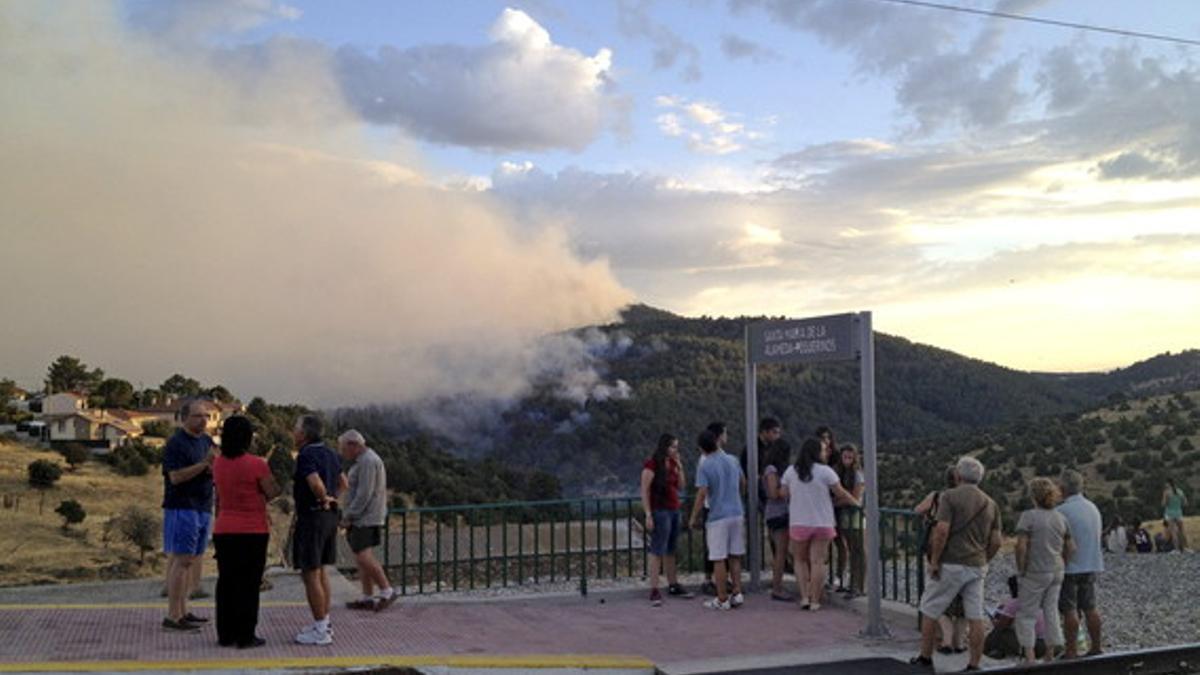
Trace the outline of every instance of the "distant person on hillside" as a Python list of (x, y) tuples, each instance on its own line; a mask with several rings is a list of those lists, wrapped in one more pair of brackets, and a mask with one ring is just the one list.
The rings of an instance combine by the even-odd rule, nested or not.
[[(936, 618), (941, 640), (938, 652), (943, 654), (960, 653), (965, 650), (963, 644), (967, 626), (961, 595), (957, 595), (941, 616)], [(928, 561), (933, 529), (937, 523), (937, 514), (942, 490), (933, 490), (913, 508), (917, 514), (923, 516), (923, 531), (922, 554)], [(947, 468), (945, 474), (945, 489), (951, 489), (959, 485), (956, 469), (952, 466)]]
[(799, 599), (802, 610), (818, 611), (821, 607), (829, 544), (837, 536), (833, 500), (841, 504), (860, 505), (859, 500), (842, 486), (836, 473), (827, 464), (827, 447), (811, 437), (803, 443), (794, 464), (788, 467), (782, 478), (782, 493), (789, 501), (789, 533), (794, 561)]
[(304, 414), (298, 421), (292, 433), (298, 450), (293, 478), (293, 495), (296, 519), (293, 537), (292, 564), (300, 571), (314, 623), (302, 630), (295, 638), (296, 643), (311, 645), (327, 645), (332, 643), (333, 632), (330, 621), (331, 589), (325, 566), (336, 563), (336, 542), (339, 519), (337, 498), (342, 468), (337, 454), (321, 441), (323, 426), (319, 417)]
[(216, 456), (212, 439), (205, 431), (208, 419), (208, 405), (202, 401), (191, 400), (183, 403), (179, 410), (181, 425), (164, 446), (162, 469), (164, 485), (163, 551), (168, 555), (167, 572), (168, 614), (161, 624), (164, 630), (182, 632), (198, 630), (200, 624), (209, 621), (188, 611), (187, 602), (211, 535), (213, 499), (212, 467)]
[[(1096, 576), (1105, 570), (1100, 545), (1101, 514), (1095, 504), (1083, 495), (1084, 480), (1081, 473), (1073, 469), (1066, 469), (1061, 475), (1059, 483), (1065, 498), (1058, 510), (1066, 519), (1069, 532), (1076, 549), (1065, 565), (1063, 583), (1059, 597), (1058, 608), (1062, 616), (1066, 658), (1077, 656), (1080, 613), (1084, 616), (1089, 636), (1088, 656), (1101, 654), (1102, 650), (1101, 632), (1102, 622), (1096, 603), (1095, 594)], [(1117, 520), (1118, 536), (1124, 546), (1124, 529)]]
[[(704, 568), (705, 579), (700, 590), (706, 595), (717, 596), (716, 584), (713, 582), (714, 562), (705, 555)], [(707, 425), (706, 430), (715, 437), (719, 449), (724, 450), (728, 439), (727, 425), (717, 420)], [(703, 501), (703, 506), (699, 523), (700, 527), (706, 526), (708, 517), (710, 500), (707, 496)], [(700, 454), (697, 463), (697, 473), (707, 457), (702, 449), (697, 448)]]
[(269, 531), (267, 503), (281, 492), (264, 458), (247, 453), (253, 438), (253, 428), (248, 418), (238, 415), (229, 418), (224, 422), (221, 434), (221, 455), (214, 460), (213, 472), (217, 498), (217, 513), (213, 537), (218, 568), (218, 579), (216, 587), (216, 623), (218, 642), (221, 646), (235, 646), (241, 649), (262, 646), (266, 641), (256, 635), (259, 609), (259, 591), (266, 562)]
[(362, 598), (346, 603), (350, 609), (368, 609), (379, 611), (387, 608), (399, 597), (391, 585), (384, 570), (375, 557), (373, 550), (382, 543), (388, 507), (386, 469), (382, 459), (369, 447), (361, 433), (352, 429), (341, 434), (337, 440), (342, 459), (353, 464), (348, 473), (340, 524), (346, 531), (347, 542), (354, 556), (362, 590)]
[(1187, 503), (1186, 496), (1173, 479), (1169, 478), (1163, 492), (1162, 506), (1164, 510), (1164, 519), (1169, 523), (1170, 536), (1177, 550), (1185, 553), (1188, 549), (1188, 545), (1183, 520), (1183, 510)]
[(1133, 548), (1138, 553), (1149, 553), (1153, 552), (1153, 540), (1147, 529), (1139, 523), (1134, 529), (1130, 536)]
[(1171, 535), (1171, 527), (1168, 520), (1164, 520), (1160, 531), (1153, 535), (1154, 547), (1156, 553), (1170, 553), (1176, 551)]
[(786, 569), (789, 549), (788, 530), (788, 501), (783, 495), (781, 489), (781, 477), (790, 462), (790, 446), (781, 438), (782, 427), (777, 419), (768, 416), (759, 423), (760, 456), (762, 461), (761, 488), (766, 497), (763, 512), (772, 551), (772, 575), (771, 596), (773, 600), (792, 601), (793, 597), (784, 590), (783, 577)]
[(977, 459), (967, 456), (958, 460), (955, 468), (959, 485), (942, 493), (939, 499), (937, 523), (930, 536), (928, 573), (931, 579), (922, 596), (920, 608), (923, 615), (920, 653), (909, 662), (933, 669), (932, 657), (938, 626), (935, 618), (943, 615), (956, 596), (962, 595), (965, 615), (969, 623), (969, 662), (966, 670), (979, 670), (985, 635), (983, 599), (983, 585), (989, 562), (999, 550), (1002, 542), (1000, 512), (994, 501), (978, 487), (984, 476), (984, 467)]
[(1016, 632), (1027, 663), (1035, 662), (1035, 624), (1038, 607), (1044, 612), (1046, 628), (1047, 661), (1052, 661), (1054, 649), (1062, 647), (1064, 642), (1058, 609), (1060, 592), (1062, 588), (1065, 562), (1071, 558), (1075, 549), (1065, 516), (1055, 509), (1059, 500), (1060, 490), (1050, 479), (1039, 477), (1029, 482), (1030, 495), (1035, 508), (1024, 511), (1019, 518), (1016, 530), (1017, 538), (1015, 551), (1016, 565), (1019, 575), (1021, 609), (1016, 618)]
[(1129, 547), (1129, 537), (1126, 529), (1118, 516), (1114, 516), (1113, 520), (1105, 535), (1105, 549), (1111, 553), (1123, 553), (1127, 551)]
[[(837, 523), (837, 540), (840, 552), (837, 569), (837, 578), (839, 582), (839, 590), (850, 595), (864, 595), (865, 561), (863, 541), (864, 522), (862, 506), (848, 505), (837, 505), (834, 510)], [(860, 454), (856, 446), (852, 444), (843, 444), (836, 456), (838, 460), (835, 467), (841, 486), (861, 503), (865, 489), (865, 481)], [(848, 563), (850, 578), (847, 584), (844, 574)]]
[[(985, 639), (984, 652), (989, 658), (1000, 659), (1022, 656), (1022, 650), (1016, 634), (1014, 624), (1021, 607), (1019, 596), (1019, 583), (1017, 575), (1008, 576), (1007, 581), (1011, 598), (1000, 606), (992, 617), (993, 627)], [(1040, 659), (1046, 654), (1044, 613), (1038, 608), (1035, 626), (1035, 656)]]
[[(707, 430), (701, 433), (698, 444), (705, 455), (704, 462), (698, 467), (696, 483), (698, 489), (689, 524), (695, 528), (704, 499), (710, 498), (709, 514), (705, 529), (708, 557), (714, 564), (714, 578), (717, 596), (705, 602), (705, 607), (717, 610), (727, 610), (744, 604), (741, 581), (741, 558), (745, 553), (745, 528), (742, 496), (746, 481), (736, 459), (719, 448), (716, 435)], [(731, 579), (731, 588), (726, 586), (727, 576)]]
[(645, 531), (650, 534), (649, 572), (650, 578), (650, 604), (656, 607), (662, 604), (663, 597), (659, 587), (660, 567), (667, 578), (667, 595), (683, 598), (694, 597), (678, 582), (676, 563), (677, 540), (681, 530), (680, 501), (679, 493), (686, 480), (679, 454), (679, 443), (677, 438), (670, 434), (661, 434), (653, 455), (645, 461), (641, 475), (640, 490), (645, 517)]

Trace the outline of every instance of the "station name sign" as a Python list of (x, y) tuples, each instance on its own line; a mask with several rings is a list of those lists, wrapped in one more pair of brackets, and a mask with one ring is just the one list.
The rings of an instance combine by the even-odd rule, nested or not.
[(748, 333), (748, 344), (751, 363), (797, 363), (851, 360), (856, 358), (855, 329), (855, 314), (843, 314), (794, 320), (767, 321), (749, 325)]

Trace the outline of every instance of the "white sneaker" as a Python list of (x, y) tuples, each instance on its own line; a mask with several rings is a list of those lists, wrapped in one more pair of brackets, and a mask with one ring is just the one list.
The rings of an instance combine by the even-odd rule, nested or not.
[(714, 610), (726, 611), (731, 609), (731, 603), (727, 600), (723, 602), (714, 597), (707, 600), (703, 603), (703, 607)]
[(295, 636), (295, 642), (306, 645), (328, 645), (332, 643), (333, 639), (331, 631), (317, 629), (315, 626), (311, 626), (306, 629)]
[(745, 602), (743, 594), (739, 592), (732, 595), (729, 600), (729, 603), (732, 608), (736, 608), (742, 606)]

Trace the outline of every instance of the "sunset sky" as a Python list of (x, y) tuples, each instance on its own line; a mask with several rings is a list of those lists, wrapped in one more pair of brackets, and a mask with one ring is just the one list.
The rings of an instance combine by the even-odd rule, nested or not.
[[(972, 15), (878, 0), (323, 2), (244, 0), (146, 2), (47, 6), (8, 2), (0, 11), (0, 233), (1, 374), (36, 385), (50, 359), (63, 352), (152, 384), (178, 370), (275, 394), (328, 402), (452, 391), (462, 379), (502, 379), (529, 368), (528, 341), (536, 334), (607, 319), (626, 302), (639, 301), (687, 315), (810, 315), (872, 309), (878, 330), (1024, 370), (1093, 370), (1122, 366), (1161, 352), (1200, 346), (1200, 46)], [(943, 0), (947, 4), (1200, 41), (1200, 6), (1191, 0)]]

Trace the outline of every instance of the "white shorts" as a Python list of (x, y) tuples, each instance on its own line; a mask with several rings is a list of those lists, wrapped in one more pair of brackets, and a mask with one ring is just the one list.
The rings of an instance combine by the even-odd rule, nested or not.
[(737, 516), (714, 521), (709, 521), (706, 525), (706, 537), (709, 561), (715, 561), (723, 560), (731, 556), (745, 556), (745, 529), (743, 517)]
[(921, 599), (920, 612), (933, 619), (941, 618), (956, 596), (962, 595), (964, 615), (967, 620), (981, 620), (985, 617), (983, 609), (984, 593), (983, 585), (987, 574), (988, 566), (975, 567), (953, 564), (942, 564), (938, 580), (929, 579)]

